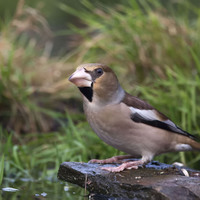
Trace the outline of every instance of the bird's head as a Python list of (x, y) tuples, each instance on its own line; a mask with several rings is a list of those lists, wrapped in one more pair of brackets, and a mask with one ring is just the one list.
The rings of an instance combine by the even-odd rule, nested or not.
[(104, 105), (110, 103), (116, 103), (120, 102), (124, 95), (124, 91), (121, 87), (116, 76), (112, 70), (112, 69), (105, 65), (97, 63), (90, 63), (88, 64), (84, 64), (79, 66), (73, 74), (69, 77), (69, 81), (70, 81), (76, 85), (89, 102), (94, 102), (104, 104)]

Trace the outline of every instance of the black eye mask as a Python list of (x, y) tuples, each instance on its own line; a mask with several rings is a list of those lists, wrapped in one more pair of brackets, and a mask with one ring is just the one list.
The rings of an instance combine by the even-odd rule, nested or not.
[(97, 68), (92, 71), (89, 71), (85, 69), (85, 72), (90, 74), (92, 78), (92, 79), (94, 83), (97, 78), (98, 78), (104, 73), (102, 68)]

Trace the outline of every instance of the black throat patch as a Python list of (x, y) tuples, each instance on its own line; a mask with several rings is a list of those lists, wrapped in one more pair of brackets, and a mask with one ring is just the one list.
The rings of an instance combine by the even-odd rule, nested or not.
[(84, 96), (91, 102), (92, 102), (93, 94), (93, 86), (92, 88), (93, 84), (92, 83), (91, 87), (79, 87), (79, 89)]

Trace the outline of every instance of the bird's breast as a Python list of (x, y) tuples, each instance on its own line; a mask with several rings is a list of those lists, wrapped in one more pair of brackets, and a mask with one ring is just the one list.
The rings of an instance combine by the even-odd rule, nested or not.
[(90, 125), (94, 131), (99, 137), (101, 139), (106, 143), (118, 149), (127, 153), (134, 154), (135, 154), (135, 156), (142, 154), (138, 151), (138, 147), (137, 149), (138, 144), (135, 144), (134, 141), (133, 135), (131, 130), (132, 126), (130, 128), (130, 121), (132, 125), (132, 123), (129, 119), (130, 119), (129, 112), (129, 110), (124, 111), (121, 106), (106, 106), (102, 108), (95, 109), (95, 108), (91, 106), (91, 107), (86, 106), (84, 109), (88, 121)]

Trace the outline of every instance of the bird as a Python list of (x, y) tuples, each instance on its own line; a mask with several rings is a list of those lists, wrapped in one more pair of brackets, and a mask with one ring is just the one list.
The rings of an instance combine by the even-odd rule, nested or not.
[(138, 169), (139, 166), (143, 166), (152, 160), (156, 156), (161, 154), (170, 152), (189, 151), (193, 150), (200, 151), (200, 144), (195, 136), (183, 130), (179, 127), (166, 116), (148, 103), (143, 100), (128, 93), (121, 87), (117, 77), (111, 68), (106, 65), (99, 63), (89, 63), (78, 66), (75, 72), (69, 77), (69, 81), (76, 85), (80, 91), (83, 97), (83, 109), (87, 119), (91, 127), (101, 140), (115, 148), (127, 154), (127, 155), (114, 156), (103, 160), (93, 159), (89, 162), (102, 164), (115, 163), (120, 163), (120, 166), (108, 167), (102, 167), (102, 169), (111, 172), (120, 172), (126, 169)]

